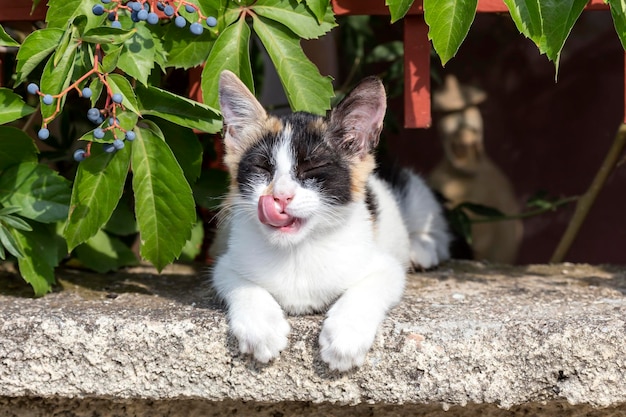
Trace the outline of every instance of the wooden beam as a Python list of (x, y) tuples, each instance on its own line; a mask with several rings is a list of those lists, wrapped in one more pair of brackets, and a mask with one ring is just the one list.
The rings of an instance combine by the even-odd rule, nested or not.
[(404, 71), (405, 75), (404, 96), (404, 128), (427, 128), (431, 126), (432, 120), (431, 116), (430, 65), (430, 43), (428, 39), (428, 28), (422, 16), (416, 15), (410, 15), (403, 18), (404, 44)]

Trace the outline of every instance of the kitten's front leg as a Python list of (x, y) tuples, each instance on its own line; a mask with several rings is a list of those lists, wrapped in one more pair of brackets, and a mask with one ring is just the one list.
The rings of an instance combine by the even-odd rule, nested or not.
[(253, 355), (259, 362), (266, 363), (279, 356), (280, 351), (287, 347), (290, 327), (280, 306), (268, 291), (256, 284), (242, 278), (235, 272), (224, 266), (224, 262), (218, 262), (214, 271), (213, 283), (219, 294), (225, 301), (228, 309), (228, 319), (231, 333), (237, 338), (240, 352)]
[(322, 359), (334, 370), (345, 371), (362, 365), (366, 355), (374, 341), (378, 328), (384, 319), (388, 310), (396, 304), (400, 299), (404, 290), (405, 274), (404, 268), (389, 256), (383, 256), (384, 260), (375, 264), (380, 264), (378, 268), (373, 268), (364, 279), (348, 289), (329, 310), (319, 338)]

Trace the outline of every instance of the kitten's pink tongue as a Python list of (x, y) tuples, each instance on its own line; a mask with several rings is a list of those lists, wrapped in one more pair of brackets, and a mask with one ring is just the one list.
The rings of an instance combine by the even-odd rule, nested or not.
[(270, 225), (274, 227), (283, 227), (293, 223), (294, 218), (288, 214), (283, 212), (281, 213), (278, 206), (274, 200), (274, 197), (270, 195), (264, 195), (259, 198), (258, 207), (258, 215), (259, 219), (262, 223)]

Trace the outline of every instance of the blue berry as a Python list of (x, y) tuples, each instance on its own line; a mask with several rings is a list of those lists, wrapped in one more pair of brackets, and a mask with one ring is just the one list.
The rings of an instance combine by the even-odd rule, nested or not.
[(157, 5), (157, 9), (161, 11), (164, 11), (166, 7), (162, 2), (158, 2)]
[(103, 143), (103, 150), (108, 153), (113, 153), (116, 149), (113, 144), (109, 143), (105, 143), (104, 145)]
[(121, 22), (120, 22), (116, 20), (111, 23), (111, 27), (114, 28), (121, 29), (122, 27)]
[(123, 98), (122, 94), (118, 93), (114, 93), (112, 97), (113, 102), (118, 104), (122, 103), (123, 99)]
[(136, 136), (135, 132), (131, 131), (127, 131), (125, 135), (125, 138), (130, 141), (133, 141), (136, 137)]
[(209, 16), (208, 18), (207, 16), (206, 22), (209, 27), (215, 27), (217, 24), (217, 20), (215, 17), (211, 16)]
[(104, 7), (100, 4), (95, 4), (97, 5), (93, 6), (92, 11), (94, 15), (98, 16), (102, 15), (105, 11)]
[(134, 11), (132, 11), (130, 17), (131, 15), (131, 20), (134, 22), (138, 22), (140, 21), (138, 17), (137, 18), (138, 12)]
[(115, 21), (117, 17), (117, 13), (115, 12), (110, 12), (107, 17), (109, 21), (113, 22), (114, 21)]
[(170, 16), (174, 15), (175, 11), (175, 9), (170, 5), (168, 5), (164, 7), (163, 11), (165, 15), (169, 17)]
[(44, 140), (48, 139), (50, 135), (50, 133), (48, 129), (46, 128), (42, 128), (38, 131), (38, 135), (39, 139)]
[(203, 30), (204, 30), (201, 24), (200, 24), (196, 22), (190, 25), (190, 32), (195, 35), (199, 35), (202, 34)]
[(102, 3), (107, 4), (111, 2), (111, 0), (101, 0)]
[(103, 129), (101, 128), (96, 128), (93, 133), (93, 136), (97, 139), (102, 139), (105, 135), (105, 133)]
[(96, 108), (90, 108), (87, 113), (87, 117), (90, 121), (95, 122), (96, 122), (101, 115), (100, 116), (100, 111)]
[(154, 25), (158, 23), (159, 22), (159, 18), (157, 14), (153, 12), (149, 12), (151, 13), (148, 13), (147, 19), (146, 19), (148, 23)]
[(148, 14), (149, 14), (147, 11), (142, 9), (143, 10), (138, 11), (137, 16), (138, 19), (144, 21), (148, 18)]
[(85, 98), (91, 98), (92, 94), (92, 90), (90, 88), (86, 87), (82, 89), (82, 96)]
[(177, 27), (181, 28), (185, 27), (187, 22), (185, 18), (184, 17), (179, 15), (179, 16), (176, 17), (174, 22)]
[(185, 10), (189, 13), (194, 13), (196, 10), (192, 5), (188, 4), (186, 5), (185, 6)]
[(119, 139), (116, 139), (113, 143), (113, 145), (116, 150), (120, 150), (124, 148), (125, 145), (123, 141)]
[(141, 9), (142, 11), (142, 6), (140, 2), (129, 2), (128, 1), (127, 6), (131, 8), (132, 11), (139, 12)]
[(119, 124), (119, 119), (111, 117), (111, 119), (110, 117), (108, 123), (111, 127), (111, 125), (117, 124), (115, 123)]
[(43, 100), (42, 100), (44, 104), (49, 105), (51, 105), (52, 104), (54, 100), (52, 96), (50, 94), (46, 94), (45, 96), (44, 94)]
[(80, 162), (86, 159), (86, 153), (84, 149), (78, 149), (74, 152), (73, 157), (73, 159), (78, 162)]
[(34, 95), (39, 91), (39, 89), (38, 85), (34, 83), (30, 83), (27, 87), (27, 92)]

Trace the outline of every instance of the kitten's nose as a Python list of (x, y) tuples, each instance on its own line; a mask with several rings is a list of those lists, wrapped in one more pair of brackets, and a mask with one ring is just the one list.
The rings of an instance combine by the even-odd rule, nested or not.
[(285, 212), (284, 211), (286, 207), (291, 201), (293, 199), (293, 195), (283, 195), (285, 194), (278, 195), (274, 194), (273, 197), (275, 202), (279, 207), (281, 212)]

